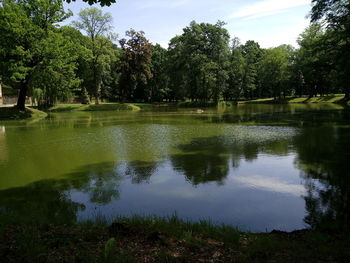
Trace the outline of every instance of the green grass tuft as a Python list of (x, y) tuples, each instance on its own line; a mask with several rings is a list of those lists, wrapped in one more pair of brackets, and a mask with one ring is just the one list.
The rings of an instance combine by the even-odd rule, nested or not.
[(224, 243), (226, 245), (231, 246), (238, 245), (240, 236), (239, 231), (234, 227), (222, 225), (215, 225), (208, 221), (193, 222), (189, 221), (184, 221), (180, 219), (175, 215), (174, 216), (162, 218), (158, 217), (149, 217), (133, 216), (129, 218), (123, 217), (116, 218), (114, 222), (119, 222), (127, 224), (131, 229), (136, 230), (143, 231), (147, 234), (153, 234), (155, 231), (173, 237), (184, 240), (190, 243), (195, 240), (199, 236), (202, 238), (213, 238)]

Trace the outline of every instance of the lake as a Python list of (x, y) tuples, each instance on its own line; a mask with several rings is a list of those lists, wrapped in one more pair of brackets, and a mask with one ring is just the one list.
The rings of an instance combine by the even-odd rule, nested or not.
[(0, 121), (0, 214), (13, 216), (23, 221), (29, 220), (68, 223), (102, 217), (111, 220), (116, 216), (145, 215), (169, 216), (174, 215), (187, 220), (210, 220), (216, 224), (229, 224), (241, 229), (255, 232), (268, 231), (275, 229), (287, 231), (323, 225), (337, 227), (348, 226), (350, 215), (350, 112), (348, 108), (332, 104), (302, 104), (278, 105), (249, 104), (236, 106), (206, 109), (200, 114), (194, 109), (179, 109), (160, 107), (155, 110), (135, 112), (83, 112), (50, 114), (47, 118), (39, 120)]

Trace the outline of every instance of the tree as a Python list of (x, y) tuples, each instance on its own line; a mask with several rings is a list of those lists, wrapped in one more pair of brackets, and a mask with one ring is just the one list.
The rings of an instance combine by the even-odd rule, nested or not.
[(224, 22), (219, 21), (215, 25), (206, 23), (199, 24), (192, 20), (189, 26), (183, 29), (183, 34), (174, 38), (170, 41), (169, 52), (169, 58), (172, 70), (176, 79), (177, 85), (182, 91), (182, 96), (186, 96), (192, 100), (198, 100), (205, 102), (209, 100), (218, 101), (226, 87), (228, 76), (228, 68), (229, 42), (230, 36), (224, 26)]
[[(61, 47), (63, 41), (53, 42), (51, 40), (56, 37), (57, 30), (54, 24), (62, 21), (67, 18), (70, 14), (65, 12), (61, 0), (28, 0), (16, 1), (4, 0), (0, 9), (0, 75), (4, 77), (4, 82), (19, 88), (19, 93), (17, 105), (18, 109), (24, 110), (26, 97), (28, 93), (33, 86), (39, 69), (45, 67), (46, 72), (51, 71), (51, 77), (55, 76), (59, 68), (51, 63), (61, 63), (57, 61), (68, 61), (66, 57), (67, 53), (51, 52), (57, 49), (63, 51)], [(47, 87), (51, 84), (49, 79), (42, 79), (41, 87)], [(73, 67), (73, 64), (68, 63), (65, 70), (72, 71), (67, 67)], [(45, 51), (41, 48), (45, 45)], [(51, 48), (51, 51), (46, 50)]]
[(184, 51), (182, 50), (184, 49), (181, 36), (176, 36), (171, 39), (169, 45), (168, 50), (168, 54), (167, 73), (169, 77), (169, 89), (171, 90), (171, 94), (168, 100), (182, 100), (187, 97), (191, 97), (189, 96), (190, 90), (188, 86), (188, 74), (190, 73), (187, 69), (187, 64), (186, 57), (182, 55)]
[(91, 86), (91, 72), (90, 65), (92, 58), (92, 53), (90, 49), (91, 43), (89, 37), (85, 36), (77, 29), (70, 26), (62, 26), (59, 31), (71, 44), (71, 50), (72, 54), (76, 57), (75, 63), (76, 67), (76, 77), (80, 79), (79, 86), (72, 90), (73, 96), (82, 98), (82, 102), (86, 103), (90, 101), (90, 96), (86, 88)]
[(152, 102), (157, 101), (159, 102), (163, 100), (163, 98), (167, 97), (169, 92), (168, 83), (168, 77), (166, 73), (167, 59), (167, 50), (163, 48), (157, 43), (153, 48), (152, 60), (151, 65), (152, 78), (148, 81), (148, 85), (146, 87), (146, 100)]
[(339, 84), (345, 94), (346, 99), (350, 99), (350, 1), (346, 0), (312, 0), (313, 7), (311, 13), (311, 21), (315, 23), (323, 21), (332, 35), (330, 38), (332, 41), (332, 47), (335, 51), (332, 60), (336, 61), (335, 69), (338, 73)]
[(244, 70), (243, 85), (243, 90), (245, 98), (252, 98), (256, 96), (257, 96), (256, 89), (257, 91), (257, 80), (258, 82), (257, 76), (258, 64), (260, 60), (262, 53), (262, 51), (259, 44), (255, 41), (249, 40), (242, 47), (242, 51), (245, 62)]
[(153, 47), (146, 37), (143, 31), (136, 31), (132, 29), (126, 32), (127, 39), (121, 39), (119, 42), (123, 51), (121, 59), (121, 66), (120, 89), (120, 97), (122, 101), (129, 99), (134, 100), (134, 92), (138, 85), (147, 84), (153, 75), (152, 74), (151, 67)]
[(347, 0), (312, 0), (311, 22), (315, 22), (319, 21), (323, 19), (329, 27), (336, 29), (342, 29), (349, 30), (350, 24), (349, 25), (350, 20), (349, 16), (350, 10), (350, 2)]
[(327, 48), (327, 39), (328, 37), (320, 24), (315, 24), (310, 26), (298, 37), (298, 43), (301, 47), (297, 52), (296, 60), (301, 73), (302, 73), (305, 85), (310, 98), (319, 94), (323, 95), (328, 92), (328, 88), (330, 85), (330, 74), (335, 60), (330, 57), (330, 54), (334, 50)]
[(71, 42), (61, 34), (52, 32), (49, 32), (48, 37), (40, 41), (40, 52), (37, 54), (43, 58), (40, 64), (33, 69), (29, 83), (33, 93), (33, 98), (36, 99), (39, 106), (48, 108), (54, 105), (59, 100), (68, 100), (72, 95), (72, 89), (78, 86), (80, 81), (76, 76), (76, 63), (77, 56), (74, 52), (75, 48)]
[(259, 64), (259, 81), (261, 85), (259, 92), (259, 97), (267, 97), (272, 96), (276, 99), (277, 97), (286, 96), (288, 91), (287, 89), (288, 85), (289, 72), (288, 71), (291, 65), (290, 63), (291, 61), (290, 46), (281, 46), (264, 50), (261, 60)]
[(224, 100), (232, 100), (237, 101), (242, 94), (244, 74), (245, 60), (243, 56), (243, 50), (239, 40), (236, 36), (232, 41), (231, 53), (229, 57), (229, 75), (228, 84), (227, 88), (224, 93)]
[[(113, 3), (116, 3), (116, 0), (84, 0), (82, 1), (86, 2), (91, 5), (99, 3), (102, 6), (109, 6)], [(75, 0), (66, 0), (68, 3), (73, 2), (75, 2)]]
[(109, 13), (103, 13), (102, 10), (95, 8), (87, 8), (79, 12), (79, 21), (73, 21), (73, 25), (78, 29), (82, 30), (86, 33), (90, 40), (88, 48), (91, 50), (92, 56), (89, 62), (89, 67), (92, 74), (88, 74), (90, 90), (95, 98), (95, 103), (99, 105), (99, 98), (101, 95), (101, 88), (104, 79), (107, 73), (112, 59), (113, 61), (114, 54), (110, 52), (112, 49), (112, 42), (110, 41), (114, 36), (109, 35), (111, 28), (112, 18)]

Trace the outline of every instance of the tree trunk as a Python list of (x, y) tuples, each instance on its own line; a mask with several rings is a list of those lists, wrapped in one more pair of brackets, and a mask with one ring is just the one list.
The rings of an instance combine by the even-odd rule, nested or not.
[(100, 104), (99, 101), (99, 97), (97, 94), (95, 97), (95, 105), (99, 105)]
[(25, 104), (27, 92), (28, 89), (27, 84), (26, 82), (22, 82), (21, 85), (19, 93), (16, 107), (20, 110), (23, 111), (25, 110)]
[(346, 101), (350, 100), (350, 93), (348, 88), (345, 92), (345, 95), (344, 100)]

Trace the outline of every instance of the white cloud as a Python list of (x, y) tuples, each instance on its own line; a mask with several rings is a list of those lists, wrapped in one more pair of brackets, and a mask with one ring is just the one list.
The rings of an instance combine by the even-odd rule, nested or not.
[(229, 19), (239, 18), (243, 18), (247, 20), (250, 19), (260, 18), (262, 17), (269, 16), (277, 14), (284, 12), (289, 9), (295, 7), (307, 5), (310, 5), (310, 0), (266, 0), (258, 2), (252, 5), (246, 6), (242, 8), (228, 16)]
[(254, 175), (250, 176), (235, 176), (234, 179), (236, 181), (247, 187), (252, 188), (260, 189), (268, 191), (276, 192), (298, 196), (302, 196), (306, 191), (304, 186), (300, 184), (292, 184), (284, 182), (277, 178), (270, 178), (263, 176), (257, 175)]

